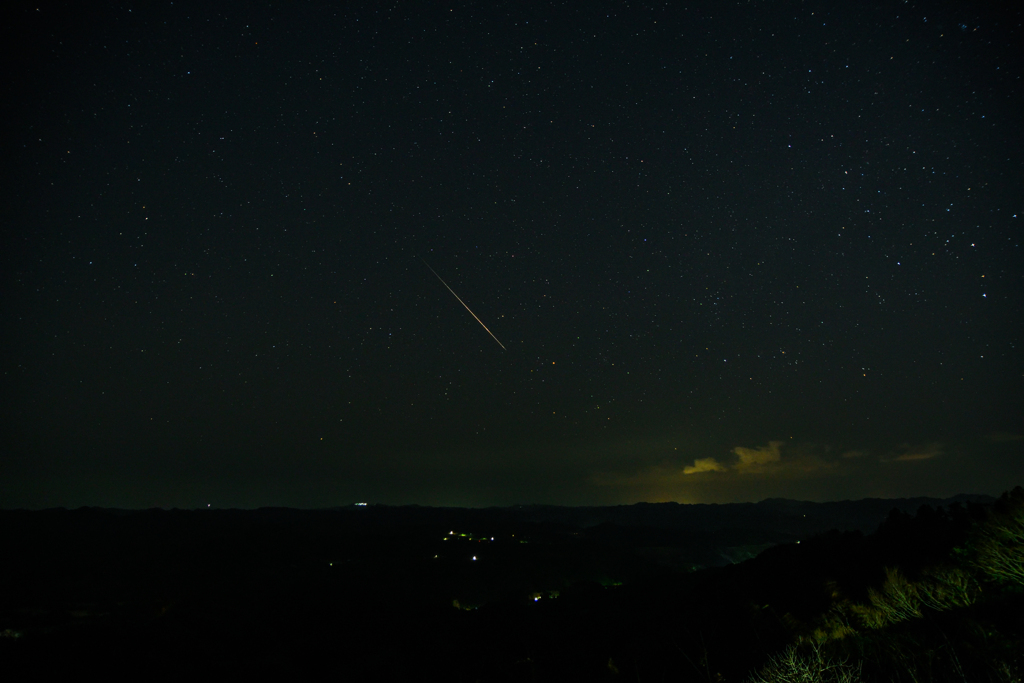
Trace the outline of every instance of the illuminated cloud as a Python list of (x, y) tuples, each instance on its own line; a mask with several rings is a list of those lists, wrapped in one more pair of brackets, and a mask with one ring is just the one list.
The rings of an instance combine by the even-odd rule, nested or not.
[(686, 466), (683, 470), (683, 475), (688, 475), (706, 472), (725, 472), (727, 468), (712, 457), (707, 458), (697, 458), (692, 466)]
[[(617, 489), (619, 500), (711, 502), (741, 498), (755, 500), (767, 497), (814, 497), (815, 481), (833, 490), (844, 490), (844, 481), (871, 467), (877, 461), (870, 451), (819, 443), (783, 441), (764, 441), (758, 446), (718, 446), (702, 444), (687, 444), (684, 438), (623, 442), (609, 447), (610, 458), (590, 472), (588, 483), (606, 490)], [(892, 452), (891, 458), (924, 450), (911, 451), (909, 444)], [(690, 453), (677, 455), (676, 443), (681, 444)], [(642, 460), (646, 454), (658, 461)]]
[[(715, 457), (696, 458), (691, 465), (684, 466), (681, 470), (662, 467), (655, 467), (648, 470), (648, 474), (663, 482), (674, 478), (678, 479), (680, 472), (683, 477), (709, 472), (761, 472), (770, 469), (775, 470), (781, 464), (781, 441), (772, 441), (766, 446), (756, 448), (736, 447), (732, 451), (738, 458), (737, 462), (730, 465), (724, 464)], [(805, 462), (788, 464), (799, 469), (808, 469)]]
[(943, 454), (941, 444), (935, 443), (908, 449), (893, 459), (896, 461), (901, 462), (929, 460)]
[(768, 446), (756, 448), (737, 447), (733, 449), (733, 453), (737, 455), (739, 459), (734, 467), (738, 472), (762, 471), (765, 467), (781, 461), (781, 454), (780, 450), (783, 442), (779, 441), (770, 441)]

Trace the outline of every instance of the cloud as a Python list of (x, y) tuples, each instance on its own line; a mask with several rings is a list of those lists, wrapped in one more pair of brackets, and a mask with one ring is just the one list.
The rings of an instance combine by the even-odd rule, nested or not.
[(1018, 442), (1024, 440), (1024, 435), (1008, 432), (994, 432), (985, 436), (986, 440), (996, 443), (1003, 443)]
[(929, 460), (942, 455), (943, 451), (940, 443), (933, 443), (927, 445), (910, 448), (893, 459), (894, 461), (901, 462)]
[(728, 467), (720, 462), (717, 458), (711, 457), (695, 459), (693, 465), (684, 467), (682, 471), (683, 475), (691, 475), (706, 472), (725, 472), (731, 470), (739, 472), (759, 472), (782, 462), (781, 451), (783, 441), (771, 441), (768, 445), (756, 448), (736, 447), (731, 450), (739, 458), (736, 462)]
[[(849, 450), (839, 449), (823, 444), (771, 441), (755, 447), (694, 444), (685, 449), (692, 451), (685, 457), (665, 457), (666, 449), (676, 455), (672, 440), (619, 443), (612, 448), (619, 462), (607, 462), (592, 469), (587, 481), (592, 485), (604, 488), (614, 488), (643, 492), (634, 494), (643, 500), (712, 500), (719, 496), (749, 495), (755, 498), (776, 495), (791, 495), (785, 491), (795, 491), (796, 482), (836, 478), (855, 471), (865, 463), (864, 453), (855, 453)], [(643, 455), (646, 451), (661, 457), (657, 462), (644, 462), (636, 455)], [(719, 451), (720, 455), (708, 454), (711, 447)]]
[(868, 455), (868, 451), (864, 450), (858, 450), (854, 449), (843, 452), (841, 457), (846, 459), (851, 458), (859, 458)]
[(782, 441), (771, 441), (767, 446), (755, 448), (735, 447), (732, 452), (740, 458), (734, 467), (738, 472), (762, 471), (768, 466), (781, 461), (781, 451)]
[(707, 458), (699, 458), (695, 460), (693, 465), (684, 467), (683, 474), (688, 475), (711, 471), (720, 472), (725, 472), (727, 468), (712, 457)]

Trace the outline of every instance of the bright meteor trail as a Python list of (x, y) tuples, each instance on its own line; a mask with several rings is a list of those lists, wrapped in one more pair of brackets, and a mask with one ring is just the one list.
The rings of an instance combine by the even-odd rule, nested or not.
[(499, 345), (503, 350), (507, 350), (504, 346), (479, 318), (445, 282), (424, 259), (421, 258), (424, 264), (453, 295)]

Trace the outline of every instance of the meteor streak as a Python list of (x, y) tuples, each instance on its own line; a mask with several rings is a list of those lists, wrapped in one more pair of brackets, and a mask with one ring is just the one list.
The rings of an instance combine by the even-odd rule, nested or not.
[(508, 350), (504, 346), (479, 318), (445, 282), (429, 264), (425, 260), (421, 258), (424, 264), (467, 310), (473, 317), (501, 347), (504, 350)]

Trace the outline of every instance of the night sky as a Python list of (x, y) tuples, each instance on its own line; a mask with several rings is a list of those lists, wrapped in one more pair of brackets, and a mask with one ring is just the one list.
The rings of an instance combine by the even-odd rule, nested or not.
[(1024, 184), (1024, 12), (1008, 5), (960, 2), (708, 2), (681, 3), (150, 3), (25, 4), (4, 18), (2, 283), (0, 506), (322, 507), (360, 502), (471, 505), (750, 501), (779, 496), (811, 500), (998, 492), (1024, 482), (1024, 363), (1022, 344)]

